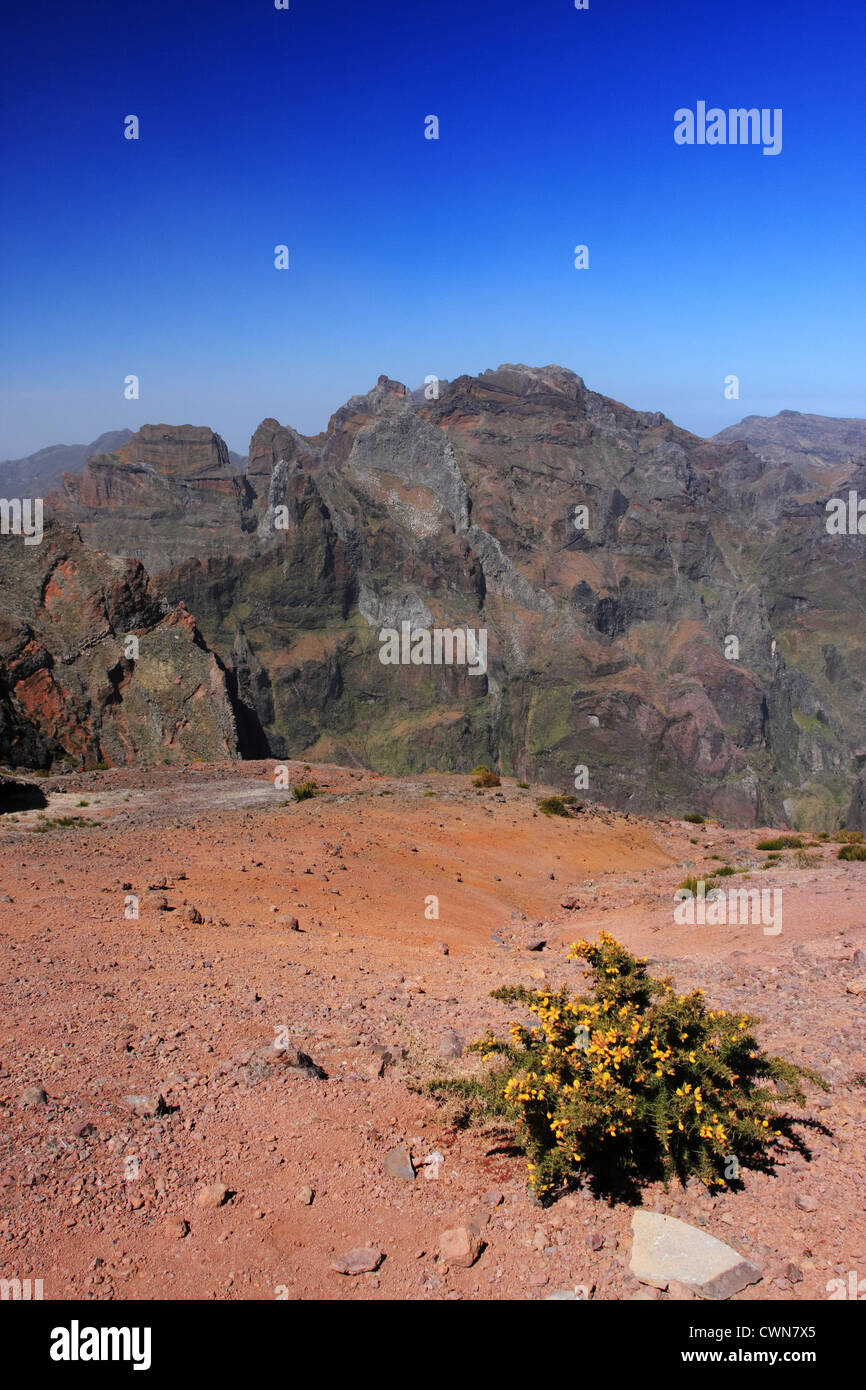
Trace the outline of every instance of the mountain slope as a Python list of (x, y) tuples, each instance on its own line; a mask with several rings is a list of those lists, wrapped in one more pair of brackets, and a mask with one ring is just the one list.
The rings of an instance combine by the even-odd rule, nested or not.
[[(828, 536), (824, 524), (825, 487), (793, 465), (777, 467), (740, 442), (698, 439), (657, 413), (638, 412), (591, 391), (566, 368), (511, 365), (441, 385), (435, 402), (382, 376), (373, 391), (348, 401), (315, 438), (266, 419), (252, 437), (246, 477), (233, 471), (219, 437), (191, 427), (149, 427), (108, 458), (90, 461), (81, 479), (67, 479), (56, 506), (94, 547), (146, 558), (158, 591), (189, 606), (207, 641), (232, 671), (250, 728), (260, 727), (273, 754), (362, 763), (399, 773), (487, 762), (570, 789), (576, 766), (588, 769), (586, 796), (642, 811), (698, 809), (745, 822), (783, 819), (833, 826), (851, 797), (859, 765), (866, 668), (862, 630), (838, 596), (862, 589), (863, 559), (858, 538)], [(486, 671), (471, 675), (466, 666), (382, 665), (379, 633), (408, 620), (417, 627), (484, 628), (489, 638)], [(866, 489), (862, 466), (845, 465), (846, 481)], [(571, 522), (579, 506), (587, 507), (586, 528)]]

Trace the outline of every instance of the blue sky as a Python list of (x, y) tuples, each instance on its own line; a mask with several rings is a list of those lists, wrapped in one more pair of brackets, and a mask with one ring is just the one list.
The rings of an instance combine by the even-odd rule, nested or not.
[[(240, 453), (265, 415), (314, 433), (349, 395), (371, 388), (380, 372), (417, 386), (429, 372), (446, 379), (509, 361), (568, 365), (594, 389), (707, 434), (743, 417), (790, 408), (832, 415), (866, 415), (866, 83), (866, 20), (850, 0), (657, 4), (595, 0), (578, 12), (572, 0), (294, 1), (286, 13), (267, 0), (70, 4), (48, 2), (10, 11), (0, 64), (4, 162), (0, 458), (18, 456), (56, 442), (86, 442), (104, 430), (162, 421), (211, 425)], [(674, 111), (708, 105), (783, 108), (783, 152), (768, 158), (758, 146), (682, 147), (673, 143)], [(140, 377), (141, 400), (123, 400), (123, 381), (130, 372)], [(123, 139), (123, 118), (139, 115), (141, 139)], [(574, 270), (573, 247), (589, 245), (590, 269)], [(273, 269), (276, 244), (290, 247), (290, 270)], [(440, 140), (424, 140), (424, 117), (440, 117)], [(740, 377), (740, 400), (724, 400), (724, 378)]]

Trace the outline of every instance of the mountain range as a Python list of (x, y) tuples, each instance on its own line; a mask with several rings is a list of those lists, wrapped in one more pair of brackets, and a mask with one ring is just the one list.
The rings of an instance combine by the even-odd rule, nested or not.
[[(0, 758), (11, 766), (272, 755), (362, 765), (397, 773), (470, 768), (479, 763), (642, 814), (697, 812), (744, 824), (780, 822), (818, 830), (857, 824), (864, 814), (866, 660), (863, 537), (827, 533), (825, 502), (852, 489), (866, 497), (866, 422), (796, 414), (748, 418), (709, 440), (589, 390), (571, 370), (510, 365), (414, 392), (387, 377), (337, 410), (323, 433), (310, 437), (269, 418), (253, 434), (246, 462), (209, 428), (158, 424), (103, 437), (58, 477), (59, 448), (32, 456), (33, 477), (48, 477), (45, 544), (28, 548), (13, 535), (0, 541)], [(411, 627), (487, 631), (487, 667), (382, 664), (380, 632)], [(124, 655), (127, 636), (138, 636), (139, 657)]]

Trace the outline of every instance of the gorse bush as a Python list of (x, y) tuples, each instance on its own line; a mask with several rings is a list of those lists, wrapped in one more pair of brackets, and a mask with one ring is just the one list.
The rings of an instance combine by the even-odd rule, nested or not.
[(866, 845), (855, 843), (849, 843), (840, 847), (837, 855), (837, 859), (849, 861), (859, 861), (866, 860)]
[(610, 935), (602, 932), (598, 946), (581, 941), (571, 947), (568, 958), (586, 960), (593, 981), (588, 993), (579, 996), (563, 990), (500, 987), (491, 997), (527, 1007), (539, 1020), (534, 1027), (512, 1022), (507, 1040), (490, 1033), (471, 1047), (494, 1066), (485, 1073), (432, 1083), (433, 1091), (460, 1093), (467, 1114), (501, 1118), (524, 1148), (532, 1189), (543, 1199), (582, 1175), (609, 1192), (633, 1191), (641, 1182), (695, 1175), (708, 1185), (730, 1181), (732, 1155), (740, 1165), (768, 1166), (768, 1153), (794, 1121), (777, 1109), (783, 1101), (805, 1104), (804, 1080), (827, 1089), (823, 1078), (758, 1049), (752, 1016), (707, 1008), (701, 989), (678, 996), (670, 981), (649, 977), (645, 961), (633, 957)]
[(697, 813), (688, 813), (683, 816), (683, 820), (688, 823), (697, 824), (705, 824), (705, 817)]
[(552, 795), (538, 801), (538, 808), (544, 815), (568, 817), (571, 815), (571, 807), (576, 803), (576, 798), (572, 796)]
[(484, 788), (499, 787), (501, 784), (499, 776), (492, 770), (488, 767), (482, 766), (473, 770), (473, 785), (477, 788)]
[(803, 848), (804, 843), (801, 837), (797, 836), (782, 836), (771, 839), (765, 839), (757, 842), (756, 849), (764, 851), (781, 851), (787, 849), (799, 849)]
[(295, 801), (298, 802), (314, 797), (318, 788), (316, 782), (311, 780), (295, 784), (292, 788), (292, 795)]

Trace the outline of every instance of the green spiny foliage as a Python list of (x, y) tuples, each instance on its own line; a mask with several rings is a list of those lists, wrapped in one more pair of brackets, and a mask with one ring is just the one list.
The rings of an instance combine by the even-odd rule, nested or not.
[(481, 1075), (434, 1081), (432, 1091), (461, 1095), (469, 1116), (503, 1119), (525, 1150), (532, 1189), (545, 1200), (581, 1176), (606, 1192), (631, 1193), (643, 1182), (695, 1175), (706, 1184), (726, 1184), (741, 1166), (769, 1166), (771, 1150), (795, 1122), (778, 1108), (785, 1101), (805, 1105), (804, 1080), (827, 1090), (822, 1077), (760, 1050), (754, 1032), (757, 1020), (749, 1015), (707, 1008), (702, 990), (678, 996), (669, 980), (650, 977), (645, 961), (632, 956), (610, 935), (602, 932), (598, 946), (581, 941), (572, 946), (569, 958), (586, 960), (592, 982), (588, 993), (574, 996), (566, 986), (560, 990), (502, 987), (492, 997), (524, 1006), (539, 1019), (535, 1026), (512, 1023), (507, 1040), (490, 1033), (472, 1046), (492, 1067)]
[(538, 801), (538, 808), (544, 815), (568, 817), (571, 815), (571, 808), (577, 800), (572, 796), (552, 795)]

